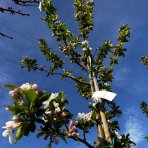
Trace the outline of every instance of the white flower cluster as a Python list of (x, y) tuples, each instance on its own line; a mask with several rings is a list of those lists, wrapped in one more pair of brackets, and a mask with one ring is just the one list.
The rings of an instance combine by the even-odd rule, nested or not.
[(82, 120), (85, 122), (89, 122), (91, 119), (92, 115), (92, 111), (86, 114), (84, 113), (78, 113), (78, 115), (76, 119), (77, 121)]
[(17, 128), (21, 125), (21, 121), (20, 123), (17, 116), (13, 116), (12, 121), (9, 121), (5, 123), (6, 125), (1, 128), (4, 128), (5, 129), (3, 133), (2, 134), (3, 137), (9, 136), (9, 143), (12, 144), (13, 142), (13, 130)]
[(38, 85), (36, 84), (32, 84), (32, 85), (28, 83), (26, 83), (22, 85), (21, 84), (20, 88), (25, 91), (31, 89), (38, 90)]
[(89, 42), (86, 40), (85, 40), (81, 42), (81, 44), (83, 48), (82, 50), (85, 51), (93, 49), (89, 47)]
[[(20, 89), (23, 89), (21, 90), (26, 91), (30, 89), (34, 89), (36, 92), (37, 95), (38, 93), (38, 85), (37, 84), (33, 84), (25, 83), (26, 84), (22, 84), (20, 87)], [(9, 90), (9, 95), (12, 97), (18, 97), (20, 93), (20, 92), (19, 88), (15, 88), (14, 90), (10, 91)]]

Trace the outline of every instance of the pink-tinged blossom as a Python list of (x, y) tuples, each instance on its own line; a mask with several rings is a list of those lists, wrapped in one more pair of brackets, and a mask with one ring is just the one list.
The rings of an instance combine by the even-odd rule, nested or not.
[(76, 127), (73, 121), (71, 120), (69, 124), (68, 130), (66, 132), (68, 136), (80, 136), (80, 135), (79, 131), (78, 133)]
[(25, 91), (31, 89), (32, 88), (31, 85), (32, 84), (26, 83), (22, 85), (21, 84), (20, 88)]
[(58, 139), (55, 139), (55, 144), (58, 144), (59, 143)]
[(38, 90), (38, 85), (37, 84), (33, 84), (32, 87), (32, 89), (37, 90)]
[(55, 110), (57, 113), (61, 111), (61, 110), (58, 106)]
[(62, 118), (66, 117), (66, 113), (64, 112), (62, 112), (61, 115), (61, 117), (64, 117)]
[(72, 127), (74, 124), (72, 120), (71, 120), (69, 124), (69, 127)]
[(12, 97), (18, 97), (19, 93), (20, 93), (18, 89), (13, 89), (15, 90), (9, 91), (9, 95)]

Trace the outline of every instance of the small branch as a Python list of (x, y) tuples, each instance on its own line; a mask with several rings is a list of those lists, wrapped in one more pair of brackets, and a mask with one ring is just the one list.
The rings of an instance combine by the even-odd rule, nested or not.
[(76, 141), (79, 141), (86, 145), (88, 148), (95, 148), (93, 146), (83, 139), (80, 138), (68, 137)]
[(86, 131), (83, 131), (83, 135), (85, 142), (86, 140)]
[[(65, 77), (69, 78), (79, 83), (88, 84), (89, 86), (89, 83), (84, 81), (81, 81), (77, 79), (73, 76), (65, 75)], [(58, 75), (63, 76), (65, 74), (57, 73), (52, 73)]]
[(95, 56), (97, 52), (97, 49), (96, 49), (93, 55), (92, 59), (94, 59)]
[(29, 16), (30, 14), (23, 13), (18, 9), (19, 10), (15, 10), (11, 7), (5, 8), (1, 6), (0, 7), (0, 12), (4, 13), (5, 11), (9, 12), (13, 15), (14, 14), (19, 14), (23, 16)]
[[(80, 68), (86, 72), (88, 72), (86, 68), (82, 65), (81, 64), (77, 59), (72, 56), (75, 52), (74, 50), (72, 54), (72, 51), (70, 49), (69, 53), (70, 52), (71, 57), (73, 57), (75, 61), (76, 64), (80, 67), (82, 67)], [(65, 40), (63, 40), (63, 42), (65, 46), (66, 48), (67, 46), (67, 44)]]
[[(89, 82), (81, 81), (77, 79), (73, 76), (66, 75), (64, 76), (71, 79), (79, 83), (81, 83), (89, 85)], [(47, 73), (48, 73), (48, 70), (44, 68), (40, 69), (39, 67), (38, 70), (43, 71)], [(61, 76), (63, 76), (64, 74), (56, 72), (53, 72), (55, 73), (51, 73), (53, 74)]]
[(10, 39), (14, 39), (14, 38), (5, 34), (1, 32), (0, 31), (0, 35), (3, 37), (9, 38)]
[(41, 0), (13, 0), (15, 4), (16, 2), (17, 5), (26, 6), (33, 6), (33, 4), (39, 4), (39, 1)]

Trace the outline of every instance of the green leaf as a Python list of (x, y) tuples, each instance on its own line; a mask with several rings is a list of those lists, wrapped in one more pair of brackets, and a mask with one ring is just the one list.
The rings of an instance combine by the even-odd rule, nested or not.
[(22, 127), (21, 126), (19, 127), (18, 128), (16, 132), (15, 144), (23, 135), (22, 132)]
[(26, 91), (25, 94), (26, 99), (30, 105), (34, 102), (36, 98), (36, 94), (34, 89), (30, 89)]
[(63, 134), (61, 134), (60, 137), (67, 145), (66, 137), (67, 139), (67, 135)]
[(32, 132), (34, 132), (36, 128), (36, 126), (34, 122), (33, 122), (29, 124), (30, 130)]
[(36, 138), (39, 138), (44, 135), (44, 132), (40, 132), (36, 134)]
[(7, 88), (8, 88), (12, 90), (18, 87), (16, 86), (7, 84), (2, 87)]

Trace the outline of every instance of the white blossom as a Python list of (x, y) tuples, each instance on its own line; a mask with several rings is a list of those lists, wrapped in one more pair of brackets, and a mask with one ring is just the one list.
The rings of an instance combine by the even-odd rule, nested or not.
[(11, 128), (9, 128), (5, 130), (2, 134), (3, 137), (9, 136), (9, 143), (12, 144), (13, 142), (13, 132)]
[(114, 132), (118, 140), (121, 140), (122, 138), (122, 136), (116, 131)]
[(31, 89), (32, 88), (31, 85), (32, 84), (26, 83), (22, 85), (21, 84), (20, 88), (25, 91)]
[(51, 111), (47, 110), (49, 111), (45, 111), (45, 114), (51, 114)]
[(42, 10), (42, 3), (45, 1), (43, 0), (41, 1), (40, 2), (38, 7), (41, 12)]
[(56, 112), (60, 112), (61, 110), (58, 106), (55, 110)]
[(59, 103), (53, 102), (53, 104), (55, 108), (59, 107)]
[(84, 51), (85, 51), (89, 50), (86, 48), (81, 49)]
[(54, 98), (58, 97), (58, 93), (52, 93), (49, 99), (43, 102), (44, 108), (47, 108), (51, 100), (56, 99)]
[(44, 118), (46, 117), (42, 117), (42, 119), (45, 123), (49, 121), (46, 119)]
[(12, 119), (12, 121), (8, 121), (4, 124), (6, 125), (1, 128), (7, 129), (12, 128), (14, 129), (19, 127), (21, 123), (21, 122), (18, 121), (18, 117), (17, 116), (13, 116)]
[(84, 45), (88, 45), (90, 43), (86, 40), (82, 41), (82, 43), (83, 47)]

